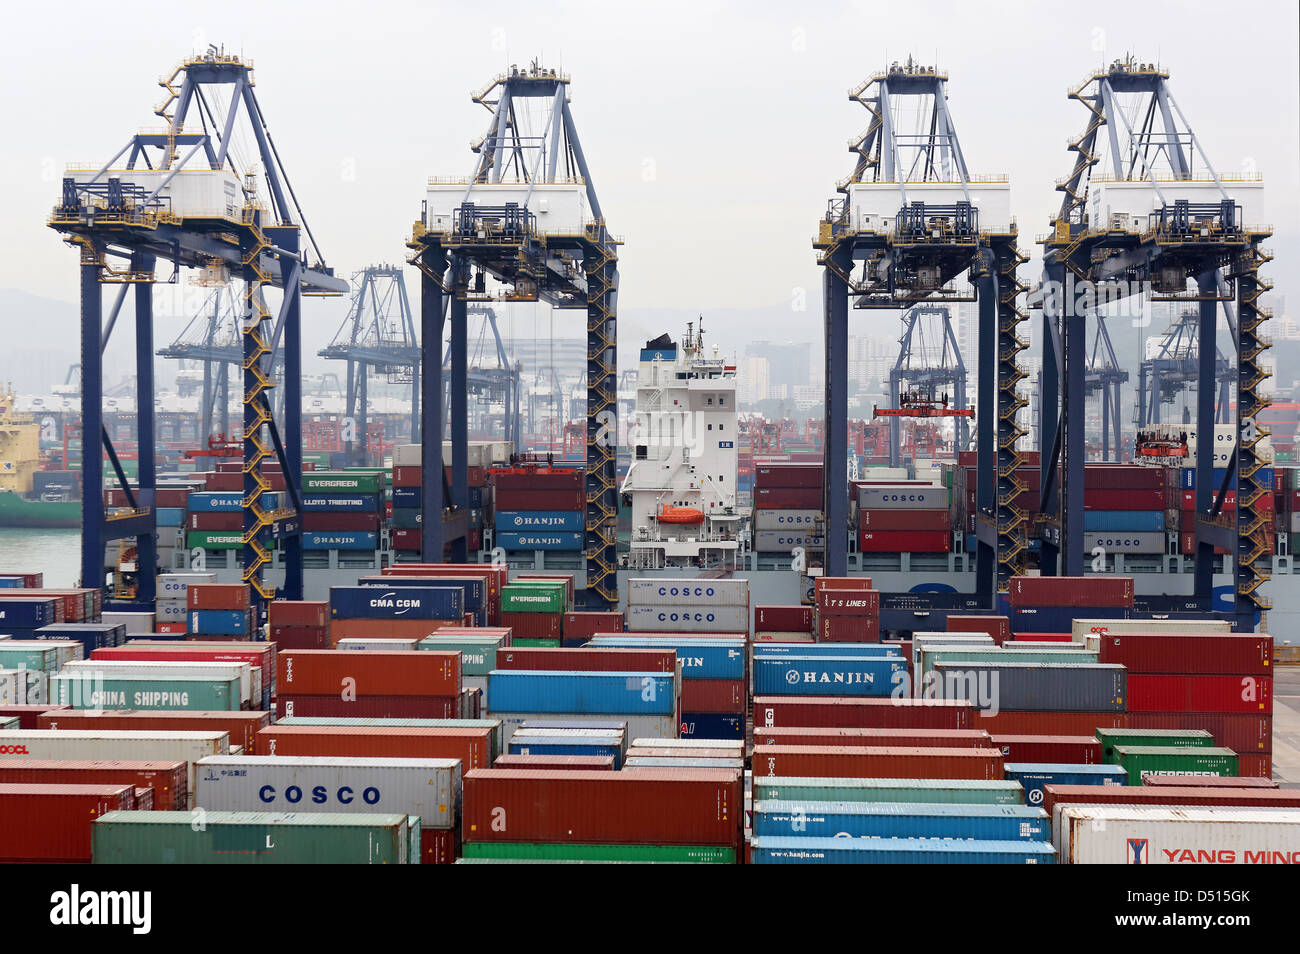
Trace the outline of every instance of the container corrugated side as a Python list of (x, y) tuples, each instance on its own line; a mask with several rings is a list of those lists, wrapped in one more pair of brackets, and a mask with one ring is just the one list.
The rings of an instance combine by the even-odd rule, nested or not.
[(752, 815), (753, 832), (756, 837), (819, 837), (966, 838), (978, 840), (1046, 840), (1050, 835), (1050, 819), (1041, 807), (961, 803), (926, 803), (910, 804), (854, 801), (836, 802), (808, 802), (796, 800), (760, 800), (754, 803)]
[(1059, 830), (1055, 846), (1063, 864), (1300, 864), (1300, 813), (1284, 809), (1193, 808), (1165, 808), (1100, 805), (1074, 805), (1061, 807)]
[(947, 698), (970, 698), (969, 687), (972, 680), (978, 680), (977, 685), (986, 687), (975, 698), (996, 700), (997, 708), (1006, 711), (1103, 711), (1124, 712), (1127, 708), (1127, 673), (1123, 666), (1098, 664), (1014, 663), (999, 662), (993, 663), (939, 662), (933, 670), (943, 683), (943, 695)]
[(612, 714), (632, 713), (661, 715), (676, 713), (678, 706), (677, 678), (672, 674), (646, 672), (610, 673), (527, 670), (494, 670), (488, 677), (487, 705), (489, 712), (534, 712)]
[(733, 864), (737, 863), (736, 850), (730, 847), (699, 845), (686, 846), (670, 845), (541, 843), (517, 842), (513, 843), (469, 842), (463, 848), (463, 856), (470, 859), (489, 859), (519, 862), (612, 862), (635, 863), (698, 863)]
[(769, 838), (754, 838), (750, 846), (752, 864), (1055, 864), (1055, 853), (1050, 843), (1033, 841), (995, 842), (958, 839), (858, 838)]
[(753, 778), (753, 792), (755, 800), (774, 800), (820, 802), (878, 802), (1023, 805), (1023, 788), (1015, 780), (974, 779), (839, 778), (833, 777), (765, 777), (760, 775)]
[(663, 607), (711, 607), (734, 606), (744, 607), (748, 612), (749, 602), (749, 583), (748, 579), (715, 580), (655, 578), (642, 578), (628, 580), (628, 606), (644, 605)]

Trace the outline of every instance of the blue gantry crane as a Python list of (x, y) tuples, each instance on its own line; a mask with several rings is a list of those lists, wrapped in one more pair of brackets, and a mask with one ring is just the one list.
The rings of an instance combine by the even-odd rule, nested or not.
[[(440, 561), (446, 543), (453, 560), (464, 559), (468, 497), (467, 434), (468, 365), (467, 306), (472, 301), (543, 301), (556, 308), (586, 311), (587, 365), (586, 519), (585, 524), (586, 586), (580, 602), (596, 610), (618, 604), (616, 541), (617, 497), (615, 454), (617, 435), (616, 356), (617, 240), (608, 230), (568, 100), (569, 76), (535, 62), (496, 77), (472, 99), (492, 114), (485, 134), (472, 147), (477, 157), (470, 177), (459, 180), (431, 180), (409, 244), (422, 275), (421, 297), (423, 416), (422, 559)], [(447, 314), (451, 324), (451, 501), (444, 500), (440, 481), (426, 478), (441, 471), (442, 416), (438, 411), (442, 371), (441, 343)], [(502, 286), (497, 294), (487, 291), (488, 278)], [(456, 509), (437, 520), (447, 502)]]
[[(899, 355), (889, 374), (889, 400), (891, 409), (904, 409), (906, 395), (912, 388), (927, 396), (927, 401), (934, 402), (942, 395), (945, 405), (962, 412), (967, 411), (967, 372), (951, 321), (950, 309), (943, 306), (917, 305), (903, 313)], [(901, 466), (901, 417), (890, 415), (889, 419), (890, 439), (890, 467)], [(957, 449), (964, 450), (970, 442), (969, 417), (954, 416), (954, 438)]]
[(837, 185), (839, 196), (830, 200), (814, 243), (824, 272), (825, 360), (825, 460), (826, 574), (841, 575), (847, 571), (848, 511), (847, 340), (850, 297), (856, 308), (906, 309), (918, 304), (939, 305), (963, 301), (978, 301), (978, 369), (976, 586), (974, 594), (908, 594), (906, 599), (882, 596), (882, 628), (939, 628), (947, 611), (995, 608), (998, 591), (1025, 568), (1027, 514), (1012, 503), (1025, 486), (1017, 477), (1019, 412), (1027, 403), (1016, 387), (1025, 375), (1017, 361), (1027, 344), (1016, 332), (1023, 316), (1016, 299), (1025, 289), (1016, 274), (1025, 259), (1017, 248), (1006, 177), (971, 176), (948, 106), (948, 74), (907, 59), (870, 78), (849, 93), (849, 99), (868, 109), (868, 130), (848, 145), (857, 160), (852, 174)]
[(1121, 407), (1122, 387), (1129, 379), (1129, 372), (1120, 366), (1111, 340), (1105, 316), (1098, 314), (1095, 320), (1095, 327), (1092, 345), (1089, 351), (1085, 373), (1085, 397), (1097, 396), (1100, 401), (1100, 447), (1102, 460), (1118, 460), (1121, 452)]
[[(1086, 328), (1094, 311), (1086, 302), (1172, 301), (1195, 310), (1197, 408), (1196, 519), (1195, 538), (1194, 595), (1147, 600), (1148, 609), (1211, 609), (1215, 546), (1227, 550), (1234, 582), (1231, 614), (1237, 627), (1250, 629), (1268, 602), (1259, 589), (1271, 573), (1268, 496), (1273, 492), (1260, 442), (1269, 431), (1255, 420), (1268, 401), (1259, 388), (1269, 375), (1261, 360), (1270, 343), (1262, 331), (1269, 314), (1259, 297), (1271, 287), (1258, 272), (1270, 257), (1261, 246), (1270, 231), (1249, 223), (1262, 193), (1262, 179), (1248, 176), (1228, 178), (1217, 173), (1171, 91), (1168, 72), (1155, 63), (1137, 61), (1129, 55), (1093, 73), (1068, 95), (1088, 111), (1084, 131), (1069, 145), (1076, 158), (1071, 174), (1057, 184), (1064, 197), (1050, 233), (1044, 237), (1044, 279), (1035, 297), (1041, 301), (1044, 342), (1040, 439), (1042, 458), (1041, 512), (1043, 517), (1041, 572), (1082, 575), (1086, 553), (1083, 544), (1084, 387), (1087, 365)], [(1213, 463), (1216, 379), (1216, 332), (1221, 308), (1237, 355), (1237, 441), (1224, 477), (1216, 480)], [(1223, 499), (1235, 479), (1238, 488), (1236, 515), (1222, 511)]]
[[(187, 58), (161, 83), (167, 98), (154, 112), (164, 123), (157, 131), (135, 134), (99, 168), (70, 169), (62, 181), (61, 195), (47, 223), (80, 252), (81, 304), (82, 423), (88, 449), (98, 434), (130, 506), (106, 519), (101, 468), (87, 451), (83, 465), (82, 580), (86, 586), (103, 586), (105, 540), (135, 536), (141, 560), (140, 606), (152, 606), (156, 560), (155, 467), (152, 453), (140, 453), (138, 491), (129, 486), (104, 427), (101, 404), (103, 347), (114, 326), (129, 286), (134, 288), (138, 389), (138, 439), (141, 449), (154, 447), (153, 356), (153, 290), (157, 261), (171, 262), (173, 282), (182, 268), (199, 269), (210, 284), (241, 280), (240, 325), (242, 352), (244, 515), (240, 572), (259, 608), (276, 593), (264, 578), (273, 534), (280, 538), (285, 560), (284, 596), (302, 599), (302, 558), (299, 516), (301, 465), (301, 295), (339, 294), (349, 287), (327, 268), (287, 178), (254, 89), (252, 62), (212, 46), (205, 53)], [(272, 454), (281, 462), (290, 505), (274, 512), (264, 504), (268, 485), (260, 467)], [(284, 353), (284, 426), (275, 421), (268, 399), (275, 353)], [(102, 314), (102, 285), (122, 285), (106, 323)], [(263, 293), (268, 286), (283, 291), (277, 315), (272, 315)], [(255, 147), (245, 156), (241, 144), (252, 142)]]
[(352, 291), (348, 312), (329, 344), (318, 352), (320, 357), (347, 361), (345, 407), (345, 416), (353, 422), (352, 432), (357, 438), (346, 441), (348, 460), (360, 464), (368, 463), (368, 387), (370, 374), (385, 374), (390, 383), (409, 383), (411, 390), (411, 433), (418, 434), (420, 415), (420, 346), (401, 266), (383, 264), (369, 266), (353, 274), (351, 279)]
[[(1199, 377), (1197, 329), (1199, 319), (1196, 311), (1187, 311), (1180, 314), (1166, 329), (1153, 356), (1142, 361), (1139, 370), (1138, 400), (1135, 409), (1135, 422), (1140, 429), (1159, 428), (1163, 423), (1162, 405), (1175, 403), (1180, 396), (1194, 389)], [(1215, 410), (1215, 424), (1227, 424), (1230, 407), (1231, 387), (1235, 373), (1231, 363), (1216, 345), (1215, 368), (1217, 395)], [(1176, 423), (1190, 424), (1190, 415), (1184, 407), (1184, 420)]]
[[(519, 363), (511, 360), (499, 330), (495, 310), (488, 305), (476, 304), (467, 308), (467, 316), (481, 316), (482, 320), (467, 370), (467, 383), (469, 394), (489, 406), (498, 404), (502, 406), (502, 438), (512, 444), (515, 454), (522, 451), (521, 381), (522, 369)], [(444, 407), (451, 407), (451, 367), (452, 349), (449, 348), (442, 362), (445, 380)]]

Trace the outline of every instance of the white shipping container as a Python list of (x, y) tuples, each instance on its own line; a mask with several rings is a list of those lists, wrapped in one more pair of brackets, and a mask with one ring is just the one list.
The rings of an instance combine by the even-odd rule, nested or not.
[(825, 535), (814, 535), (811, 531), (805, 532), (792, 528), (783, 530), (759, 530), (754, 535), (754, 551), (766, 553), (789, 552), (794, 548), (825, 549)]
[[(188, 553), (184, 543), (185, 528), (181, 527), (157, 527), (158, 547), (161, 559), (163, 550), (184, 550)], [(176, 564), (160, 561), (160, 565), (166, 566)]]
[(933, 632), (915, 632), (912, 639), (912, 658), (914, 671), (919, 671), (922, 650), (943, 645), (959, 647), (987, 646), (992, 648), (996, 645), (992, 636), (986, 634)]
[(750, 614), (747, 606), (720, 605), (700, 605), (692, 606), (670, 605), (630, 605), (625, 612), (628, 633), (662, 632), (669, 633), (730, 633), (747, 634), (749, 630)]
[(744, 753), (744, 744), (739, 741), (688, 738), (664, 739), (635, 737), (629, 752), (630, 756), (633, 748), (669, 748), (683, 751), (688, 756), (692, 750), (707, 749), (723, 749), (734, 752), (737, 757), (742, 757)]
[(20, 688), (22, 697), (20, 704), (31, 705), (45, 704), (49, 702), (49, 674), (42, 670), (21, 670)]
[(1078, 641), (1091, 634), (1111, 633), (1116, 634), (1168, 633), (1181, 634), (1219, 634), (1231, 632), (1231, 623), (1225, 620), (1197, 620), (1175, 619), (1128, 620), (1075, 618), (1072, 623), (1072, 640)]
[(403, 444), (394, 446), (392, 454), (392, 463), (394, 467), (419, 467), (422, 463), (422, 444)]
[(624, 768), (707, 768), (744, 770), (744, 758), (706, 757), (697, 757), (684, 753), (680, 756), (646, 756), (629, 754), (623, 765)]
[(1094, 551), (1098, 546), (1108, 553), (1153, 554), (1161, 554), (1166, 551), (1167, 537), (1165, 533), (1145, 531), (1139, 532), (1084, 532), (1084, 553), (1092, 556)]
[(369, 758), (225, 755), (207, 757), (198, 762), (195, 806), (211, 811), (290, 812), (314, 811), (350, 813), (385, 812), (420, 816), (422, 828), (453, 829), (460, 814), (461, 762), (455, 759)]
[(187, 616), (187, 600), (183, 599), (159, 599), (155, 605), (155, 614), (158, 621), (169, 622), (184, 621)]
[(153, 613), (139, 612), (106, 612), (102, 612), (102, 622), (106, 624), (124, 625), (126, 635), (136, 635), (149, 634), (155, 632), (155, 617)]
[(194, 806), (195, 764), (206, 756), (227, 754), (230, 746), (228, 733), (213, 731), (178, 731), (70, 730), (66, 729), (20, 730), (0, 731), (0, 759), (127, 761), (184, 761), (188, 763), (188, 778), (189, 808)]
[[(84, 672), (103, 673), (106, 678), (119, 677), (135, 678), (208, 677), (216, 679), (239, 678), (241, 702), (249, 704), (252, 700), (252, 680), (251, 667), (248, 663), (230, 662), (178, 662), (143, 660), (91, 659), (70, 663), (65, 668), (65, 672), (71, 674)], [(257, 708), (261, 708), (260, 694)]]
[(857, 503), (861, 509), (947, 509), (949, 505), (949, 488), (924, 485), (883, 485), (881, 486), (861, 486), (857, 488)]
[(217, 573), (164, 573), (157, 576), (157, 597), (160, 602), (165, 601), (178, 600), (183, 603), (187, 600), (188, 588), (192, 585), (209, 585), (218, 583)]
[(759, 531), (768, 531), (798, 529), (810, 529), (823, 520), (822, 510), (792, 509), (757, 509), (753, 514), (754, 530)]
[(667, 715), (623, 714), (513, 713), (492, 712), (491, 717), (500, 720), (502, 725), (502, 745), (505, 750), (516, 730), (525, 722), (563, 722), (578, 725), (605, 725), (615, 722), (620, 722), (626, 725), (625, 737), (637, 738), (674, 739), (678, 737), (679, 726), (675, 718)]
[(1060, 864), (1300, 864), (1300, 812), (1286, 809), (1215, 807), (1211, 808), (1098, 805), (1065, 805), (1054, 809), (1054, 841)]
[(19, 705), (20, 691), (26, 684), (20, 679), (22, 670), (0, 669), (0, 706)]
[(652, 607), (712, 607), (731, 606), (749, 608), (749, 588), (747, 579), (653, 578), (633, 578), (628, 581), (628, 605)]
[(416, 638), (382, 637), (353, 637), (338, 640), (336, 646), (337, 650), (370, 651), (416, 651), (420, 640)]

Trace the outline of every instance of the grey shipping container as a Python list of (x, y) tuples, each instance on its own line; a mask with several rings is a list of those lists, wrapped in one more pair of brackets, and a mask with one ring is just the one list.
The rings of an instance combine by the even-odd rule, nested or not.
[(642, 605), (656, 607), (738, 606), (748, 608), (749, 602), (748, 579), (723, 579), (633, 578), (628, 581), (628, 606)]
[(822, 510), (786, 509), (759, 509), (753, 513), (754, 528), (758, 531), (770, 531), (811, 530), (818, 522), (823, 520)]
[[(977, 698), (963, 693), (978, 690), (980, 700), (987, 700), (1003, 711), (1097, 711), (1122, 712), (1127, 710), (1127, 671), (1123, 665), (1097, 664), (939, 662), (934, 670), (942, 685), (944, 698)], [(974, 689), (966, 689), (973, 679), (977, 680)]]
[(501, 720), (505, 745), (508, 746), (513, 733), (525, 722), (544, 726), (562, 723), (566, 726), (606, 726), (617, 723), (626, 725), (625, 738), (677, 738), (679, 727), (675, 717), (663, 715), (621, 714), (599, 714), (511, 713), (491, 712), (491, 718)]
[(862, 509), (946, 509), (949, 505), (949, 491), (946, 487), (917, 485), (887, 485), (883, 486), (858, 486), (857, 503)]
[(757, 530), (754, 535), (754, 549), (759, 552), (784, 552), (796, 547), (815, 549), (825, 549), (825, 535), (816, 535), (810, 530), (805, 531), (798, 528), (788, 528), (780, 530)]
[(731, 633), (748, 634), (751, 614), (747, 605), (714, 605), (704, 604), (693, 606), (668, 604), (664, 605), (630, 605), (624, 613), (629, 634), (641, 632), (704, 633)]

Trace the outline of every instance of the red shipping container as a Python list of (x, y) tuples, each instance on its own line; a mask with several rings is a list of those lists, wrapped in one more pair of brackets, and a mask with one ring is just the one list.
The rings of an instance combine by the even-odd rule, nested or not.
[(869, 590), (873, 588), (871, 578), (864, 576), (856, 576), (852, 577), (814, 577), (814, 597), (824, 589), (842, 589)]
[(40, 705), (6, 705), (0, 706), (0, 721), (12, 718), (19, 718), (19, 728), (26, 730), (36, 729), (38, 725), (38, 719), (41, 714), (54, 711), (68, 711), (72, 707), (65, 705)]
[(279, 655), (278, 667), (279, 677), (278, 688), (281, 695), (323, 695), (338, 698), (343, 691), (350, 691), (357, 699), (369, 696), (457, 696), (461, 690), (460, 652), (424, 651), (361, 651), (342, 653), (325, 650), (284, 650)]
[(466, 542), (467, 548), (471, 551), (478, 551), (482, 549), (482, 527), (470, 527), (466, 533)]
[(684, 679), (681, 684), (680, 710), (685, 713), (697, 714), (716, 713), (729, 714), (744, 713), (746, 709), (748, 681), (743, 680)]
[(676, 650), (602, 648), (547, 648), (513, 647), (498, 649), (496, 653), (496, 669), (507, 670), (637, 672), (673, 673), (677, 669)]
[(754, 610), (754, 631), (811, 633), (813, 624), (813, 612), (811, 606), (756, 606)]
[(201, 584), (187, 587), (187, 608), (191, 610), (243, 610), (249, 607), (249, 586), (245, 584)]
[[(183, 642), (131, 640), (125, 646), (96, 649), (91, 652), (91, 659), (158, 661), (192, 661), (244, 663), (262, 670), (263, 688), (275, 689), (276, 645), (267, 641), (251, 645), (245, 640), (240, 645), (228, 644), (220, 646), (195, 645), (188, 641)], [(196, 639), (194, 643), (204, 642)]]
[(1168, 729), (1201, 729), (1211, 733), (1216, 745), (1231, 749), (1239, 754), (1271, 754), (1273, 721), (1271, 715), (1203, 713), (1181, 711), (1164, 713), (1154, 712), (1130, 712), (1128, 725), (1132, 728)]
[(828, 746), (770, 745), (755, 750), (753, 760), (753, 777), (909, 778), (982, 779), (1003, 779), (1003, 757), (1001, 752), (991, 747), (945, 748), (940, 747)]
[(863, 531), (889, 532), (908, 531), (949, 533), (952, 525), (952, 513), (947, 509), (913, 509), (905, 510), (872, 508), (859, 510), (858, 528)]
[(387, 719), (437, 719), (460, 718), (460, 696), (374, 695), (361, 697), (353, 700), (344, 700), (338, 695), (302, 695), (281, 693), (275, 701), (277, 719), (290, 716), (307, 717)]
[(308, 531), (349, 531), (362, 532), (379, 530), (379, 515), (374, 513), (340, 512), (304, 512), (302, 516), (302, 529)]
[(460, 853), (459, 832), (455, 829), (433, 829), (421, 827), (421, 864), (454, 864)]
[(549, 638), (558, 639), (562, 637), (564, 614), (558, 613), (519, 612), (501, 612), (500, 617), (501, 626), (510, 627), (514, 638)]
[(185, 634), (187, 631), (187, 624), (180, 622), (155, 622), (154, 627), (154, 632), (161, 634)]
[(1128, 678), (1129, 712), (1183, 712), (1272, 714), (1272, 677), (1241, 676), (1129, 674)]
[(820, 492), (823, 482), (823, 466), (819, 464), (772, 463), (759, 465), (754, 467), (755, 486), (767, 488), (815, 488)]
[(1085, 490), (1142, 490), (1155, 491), (1164, 489), (1166, 477), (1164, 469), (1134, 464), (1090, 464), (1084, 466), (1084, 482)]
[(826, 727), (969, 729), (975, 727), (974, 706), (962, 700), (944, 700), (828, 697), (824, 698), (767, 696), (753, 698), (755, 728), (799, 726)]
[(1004, 616), (952, 615), (947, 617), (946, 632), (955, 632), (983, 633), (991, 636), (995, 644), (1000, 646), (1011, 637), (1009, 618)]
[(0, 815), (5, 822), (0, 828), (0, 861), (38, 863), (62, 862), (89, 863), (91, 858), (91, 829), (95, 820), (110, 811), (134, 808), (134, 787), (127, 785), (71, 785), (42, 783), (38, 784), (0, 784)]
[[(1194, 555), (1196, 550), (1196, 541), (1195, 532), (1185, 531), (1180, 533), (1180, 554), (1187, 556)], [(1215, 546), (1214, 553), (1220, 555), (1226, 555), (1229, 551), (1225, 548)]]
[(985, 729), (992, 735), (1032, 735), (1085, 736), (1094, 734), (1098, 728), (1128, 728), (1128, 713), (1118, 712), (1041, 712), (1001, 710), (992, 715), (981, 712), (973, 719), (973, 727)]
[(992, 736), (993, 744), (1002, 751), (1007, 762), (1024, 763), (1101, 764), (1103, 760), (1102, 745), (1095, 736), (1068, 736), (1025, 734), (1014, 735), (1004, 734)]
[(192, 531), (215, 532), (234, 532), (243, 530), (243, 514), (238, 512), (195, 512), (189, 514), (187, 520), (187, 529)]
[(499, 487), (494, 492), (494, 505), (496, 512), (534, 510), (557, 511), (581, 511), (585, 509), (585, 495), (581, 489), (530, 489), (504, 490)]
[(496, 467), (489, 470), (490, 479), (498, 492), (502, 490), (527, 490), (534, 487), (541, 490), (564, 489), (582, 489), (584, 477), (582, 468), (580, 464), (574, 467)]
[(244, 754), (256, 755), (256, 737), (258, 732), (271, 723), (271, 713), (263, 711), (126, 710), (62, 710), (46, 713), (38, 717), (38, 728), (93, 731), (216, 731), (228, 733), (230, 745), (242, 746)]
[[(1157, 787), (1139, 786), (1089, 785), (1046, 785), (1043, 790), (1043, 806), (1050, 819), (1057, 804), (1118, 804), (1142, 806), (1221, 806), (1234, 808), (1275, 808), (1300, 809), (1300, 792), (1263, 788), (1239, 787), (1184, 787), (1169, 785)], [(1174, 780), (1179, 776), (1163, 776)]]
[(402, 552), (420, 552), (422, 548), (422, 538), (420, 529), (394, 529), (392, 533), (393, 549)]
[(439, 629), (442, 622), (453, 622), (459, 626), (461, 620), (449, 621), (398, 619), (336, 619), (331, 621), (328, 629), (331, 646), (336, 645), (339, 640), (345, 638), (412, 638), (421, 639)]
[(1253, 778), (1272, 779), (1272, 755), (1238, 754), (1238, 769), (1241, 776), (1247, 778)]
[(1168, 776), (1143, 774), (1141, 788), (1159, 788), (1172, 787), (1278, 789), (1280, 784), (1270, 778), (1217, 776)]
[(298, 626), (276, 626), (271, 628), (271, 636), (281, 649), (330, 649), (330, 644), (329, 626), (312, 626), (308, 627)]
[(1023, 632), (1014, 634), (1011, 642), (1059, 642), (1066, 643), (1073, 642), (1073, 637), (1071, 633), (1038, 633)]
[(297, 601), (275, 600), (268, 605), (268, 619), (273, 631), (276, 626), (291, 627), (326, 627), (329, 622), (329, 603), (325, 601)]
[(920, 552), (934, 553), (939, 552), (949, 552), (951, 548), (951, 533), (946, 531), (888, 531), (862, 530), (859, 534), (859, 548), (862, 552), (885, 553)]
[(820, 487), (804, 488), (792, 488), (760, 487), (756, 486), (753, 492), (754, 508), (759, 509), (817, 510), (823, 506), (823, 492)]
[(818, 619), (816, 638), (818, 642), (879, 642), (879, 616), (863, 616), (825, 616)]
[(880, 591), (865, 589), (844, 589), (825, 587), (815, 593), (817, 613), (821, 617), (860, 616), (878, 616), (880, 608)]
[(614, 771), (614, 756), (523, 754), (504, 754), (497, 757), (492, 768), (503, 769), (559, 770), (573, 771)]
[(238, 472), (230, 473), (213, 473), (204, 474), (205, 484), (204, 489), (207, 491), (234, 492), (243, 491), (243, 474)]
[[(1179, 507), (1185, 513), (1190, 513), (1196, 511), (1196, 490), (1180, 490), (1179, 495)], [(1231, 489), (1225, 492), (1221, 510), (1226, 511), (1236, 511), (1236, 491)], [(1214, 488), (1214, 496), (1217, 496), (1217, 488)]]
[(1122, 510), (1126, 511), (1147, 510), (1161, 510), (1165, 509), (1166, 493), (1165, 489), (1153, 490), (1108, 490), (1098, 489), (1085, 491), (1084, 510)]
[(133, 791), (136, 811), (155, 811), (155, 802), (154, 793), (152, 788), (135, 788)]
[(1134, 594), (1133, 579), (1124, 577), (1087, 576), (1076, 577), (1017, 576), (1010, 579), (1008, 594), (1011, 607), (1132, 607)]
[(1130, 674), (1167, 673), (1174, 671), (1184, 674), (1207, 674), (1268, 675), (1272, 672), (1273, 638), (1265, 634), (1171, 634), (1154, 632), (1149, 634), (1108, 634), (1100, 637), (1099, 662), (1125, 664)]
[(575, 612), (565, 614), (562, 626), (562, 635), (567, 639), (588, 638), (598, 632), (622, 631), (624, 624), (623, 614), (619, 612)]
[(742, 775), (736, 770), (631, 769), (615, 772), (537, 771), (507, 769), (473, 770), (464, 774), (462, 835), (466, 841), (500, 841), (675, 845), (715, 845), (739, 848), (743, 821)]
[(461, 760), (463, 770), (486, 767), (492, 750), (494, 728), (353, 726), (331, 726), (273, 725), (259, 732), (258, 751), (266, 755), (288, 755), (386, 758), (453, 758)]
[(779, 728), (756, 727), (753, 732), (755, 752), (760, 746), (777, 745), (859, 747), (863, 746), (964, 748), (975, 747), (993, 747), (989, 733), (981, 729), (860, 728), (794, 727)]
[(188, 803), (188, 763), (181, 761), (115, 761), (6, 759), (0, 761), (0, 784), (73, 785), (93, 785), (147, 787), (153, 790), (155, 809), (161, 811), (184, 810)]
[(400, 466), (392, 468), (392, 483), (394, 488), (420, 488), (422, 484), (422, 468), (417, 466)]

